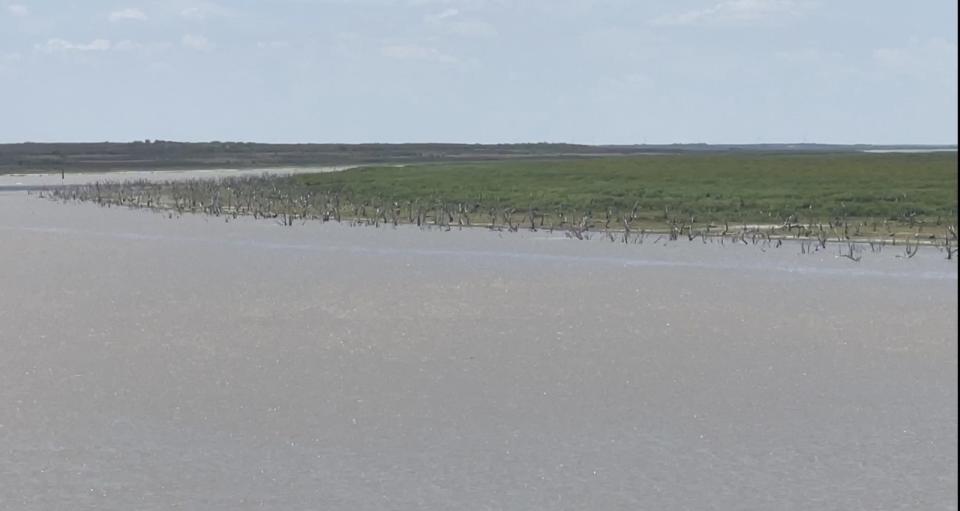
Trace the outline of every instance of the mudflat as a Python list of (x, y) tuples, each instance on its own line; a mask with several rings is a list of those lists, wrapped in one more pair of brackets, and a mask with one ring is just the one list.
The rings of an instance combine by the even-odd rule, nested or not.
[(431, 231), (308, 223), (284, 228), (269, 220), (230, 219), (56, 203), (19, 193), (0, 194), (0, 509), (390, 509), (957, 509), (957, 264), (930, 246), (908, 260), (892, 247), (854, 262), (828, 250), (806, 255), (790, 242), (779, 248), (681, 241), (635, 245), (569, 240), (545, 232)]

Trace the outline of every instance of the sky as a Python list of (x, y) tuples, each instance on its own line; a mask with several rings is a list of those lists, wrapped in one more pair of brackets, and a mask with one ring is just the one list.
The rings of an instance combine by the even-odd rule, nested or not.
[(822, 143), (957, 144), (957, 1), (949, 0), (497, 0), (0, 0), (0, 142), (44, 141), (217, 140), (271, 142), (458, 142), (473, 143), (562, 142), (592, 144), (818, 142)]

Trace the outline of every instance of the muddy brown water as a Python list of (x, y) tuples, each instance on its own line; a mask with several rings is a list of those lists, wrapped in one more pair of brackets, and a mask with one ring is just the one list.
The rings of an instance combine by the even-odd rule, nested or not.
[(891, 248), (855, 263), (829, 251), (806, 256), (792, 243), (778, 249), (683, 242), (633, 245), (567, 240), (545, 233), (355, 228), (314, 223), (284, 227), (262, 220), (160, 215), (144, 211), (50, 202), (20, 193), (0, 194), (0, 510), (487, 509), (957, 509), (957, 265), (930, 247), (907, 261)]

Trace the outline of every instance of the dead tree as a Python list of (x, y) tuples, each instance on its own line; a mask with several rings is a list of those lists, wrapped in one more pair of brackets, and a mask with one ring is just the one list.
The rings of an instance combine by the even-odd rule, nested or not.
[(862, 258), (858, 251), (855, 250), (855, 243), (847, 243), (847, 249), (846, 253), (841, 253), (840, 256), (851, 260), (855, 262), (859, 262)]

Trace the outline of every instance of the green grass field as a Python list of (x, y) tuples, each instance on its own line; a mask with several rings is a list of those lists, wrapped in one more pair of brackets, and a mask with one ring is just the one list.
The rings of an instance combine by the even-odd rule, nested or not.
[(611, 210), (618, 212), (631, 211), (637, 206), (640, 220), (652, 223), (678, 218), (696, 217), (696, 222), (764, 223), (799, 222), (824, 222), (841, 218), (850, 221), (890, 221), (898, 224), (933, 223), (957, 223), (957, 152), (911, 154), (862, 154), (672, 155), (552, 161), (513, 161), (360, 168), (338, 173), (302, 175), (292, 179), (317, 193), (338, 193), (351, 203), (370, 203), (419, 201), (427, 204), (438, 201), (488, 207), (511, 207), (523, 212), (533, 208), (549, 216), (562, 206), (566, 211), (591, 212), (596, 218)]

